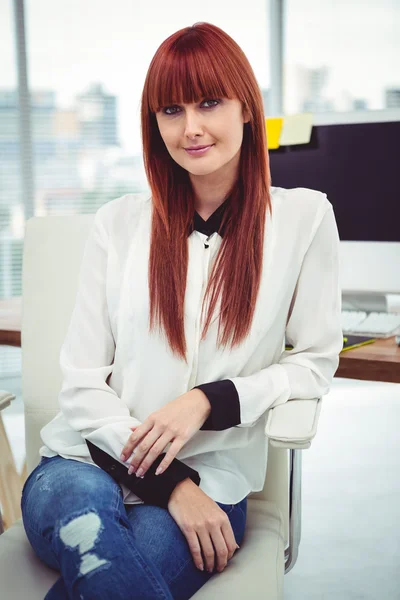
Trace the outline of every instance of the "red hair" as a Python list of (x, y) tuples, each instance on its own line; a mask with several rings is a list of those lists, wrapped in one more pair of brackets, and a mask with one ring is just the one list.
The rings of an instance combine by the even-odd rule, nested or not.
[[(251, 66), (243, 51), (231, 37), (215, 25), (201, 22), (179, 30), (164, 41), (157, 50), (147, 72), (141, 103), (141, 124), (144, 166), (152, 194), (153, 209), (149, 266), (150, 329), (156, 317), (165, 330), (171, 349), (186, 361), (186, 343), (184, 329), (184, 305), (188, 260), (188, 237), (195, 213), (194, 195), (188, 172), (175, 162), (169, 154), (160, 134), (155, 114), (163, 107), (179, 104), (200, 102), (203, 98), (238, 98), (249, 111), (250, 121), (244, 124), (238, 178), (230, 194), (222, 223), (226, 226), (223, 239), (207, 286), (202, 309), (209, 293), (211, 298), (202, 338), (206, 335), (219, 295), (222, 294), (220, 319), (218, 326), (218, 343), (225, 345), (232, 336), (232, 347), (240, 344), (250, 329), (261, 278), (265, 222), (267, 208), (271, 211), (269, 158), (262, 95)], [(221, 340), (220, 330), (223, 325), (224, 329)]]

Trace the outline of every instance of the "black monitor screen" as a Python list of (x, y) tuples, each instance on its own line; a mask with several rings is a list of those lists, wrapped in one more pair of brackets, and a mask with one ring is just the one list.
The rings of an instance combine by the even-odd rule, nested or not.
[(306, 144), (288, 146), (269, 151), (272, 186), (287, 188), (304, 187), (319, 190), (326, 193), (333, 206), (338, 227), (340, 239), (344, 241), (379, 241), (396, 242), (400, 241), (400, 194), (399, 190), (400, 176), (400, 121), (392, 122), (323, 125), (313, 126), (310, 142)]

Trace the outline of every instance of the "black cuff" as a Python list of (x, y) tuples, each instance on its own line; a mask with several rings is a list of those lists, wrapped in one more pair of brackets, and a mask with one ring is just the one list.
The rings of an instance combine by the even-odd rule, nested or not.
[(201, 384), (191, 389), (200, 389), (205, 393), (211, 405), (211, 411), (209, 416), (203, 425), (199, 430), (225, 430), (241, 423), (240, 410), (240, 405), (239, 396), (236, 387), (232, 381), (230, 379)]
[(127, 487), (146, 503), (156, 505), (164, 508), (168, 508), (168, 501), (174, 489), (179, 482), (189, 477), (196, 485), (200, 484), (201, 479), (198, 472), (176, 458), (172, 461), (167, 470), (156, 476), (155, 471), (165, 456), (165, 452), (159, 455), (154, 461), (145, 474), (143, 479), (136, 477), (135, 473), (128, 475), (128, 468), (92, 443), (88, 440), (86, 440), (91, 455), (94, 462), (109, 474), (116, 482), (124, 484)]

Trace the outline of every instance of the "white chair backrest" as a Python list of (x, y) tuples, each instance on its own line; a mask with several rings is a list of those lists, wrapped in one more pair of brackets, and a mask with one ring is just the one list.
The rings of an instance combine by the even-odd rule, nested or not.
[[(26, 454), (28, 475), (40, 461), (39, 449), (42, 444), (39, 430), (59, 412), (58, 396), (62, 383), (62, 374), (59, 365), (59, 353), (67, 331), (77, 292), (79, 269), (87, 236), (95, 214), (68, 216), (33, 217), (26, 222), (23, 258), (22, 289), (22, 317), (21, 334), (22, 356), (22, 391), (25, 413)], [(288, 505), (288, 451), (270, 445), (266, 481), (263, 491), (251, 493), (249, 497), (265, 499), (275, 503), (282, 513), (284, 519), (287, 539)]]

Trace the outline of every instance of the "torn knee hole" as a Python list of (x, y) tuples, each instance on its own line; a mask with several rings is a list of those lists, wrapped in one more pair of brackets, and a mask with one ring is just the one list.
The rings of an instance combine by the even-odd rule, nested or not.
[(109, 564), (109, 561), (99, 558), (93, 550), (97, 539), (100, 533), (104, 528), (98, 513), (91, 511), (85, 513), (73, 518), (66, 524), (60, 527), (59, 534), (61, 540), (65, 546), (74, 550), (77, 549), (81, 557), (80, 572), (83, 576), (94, 570)]

